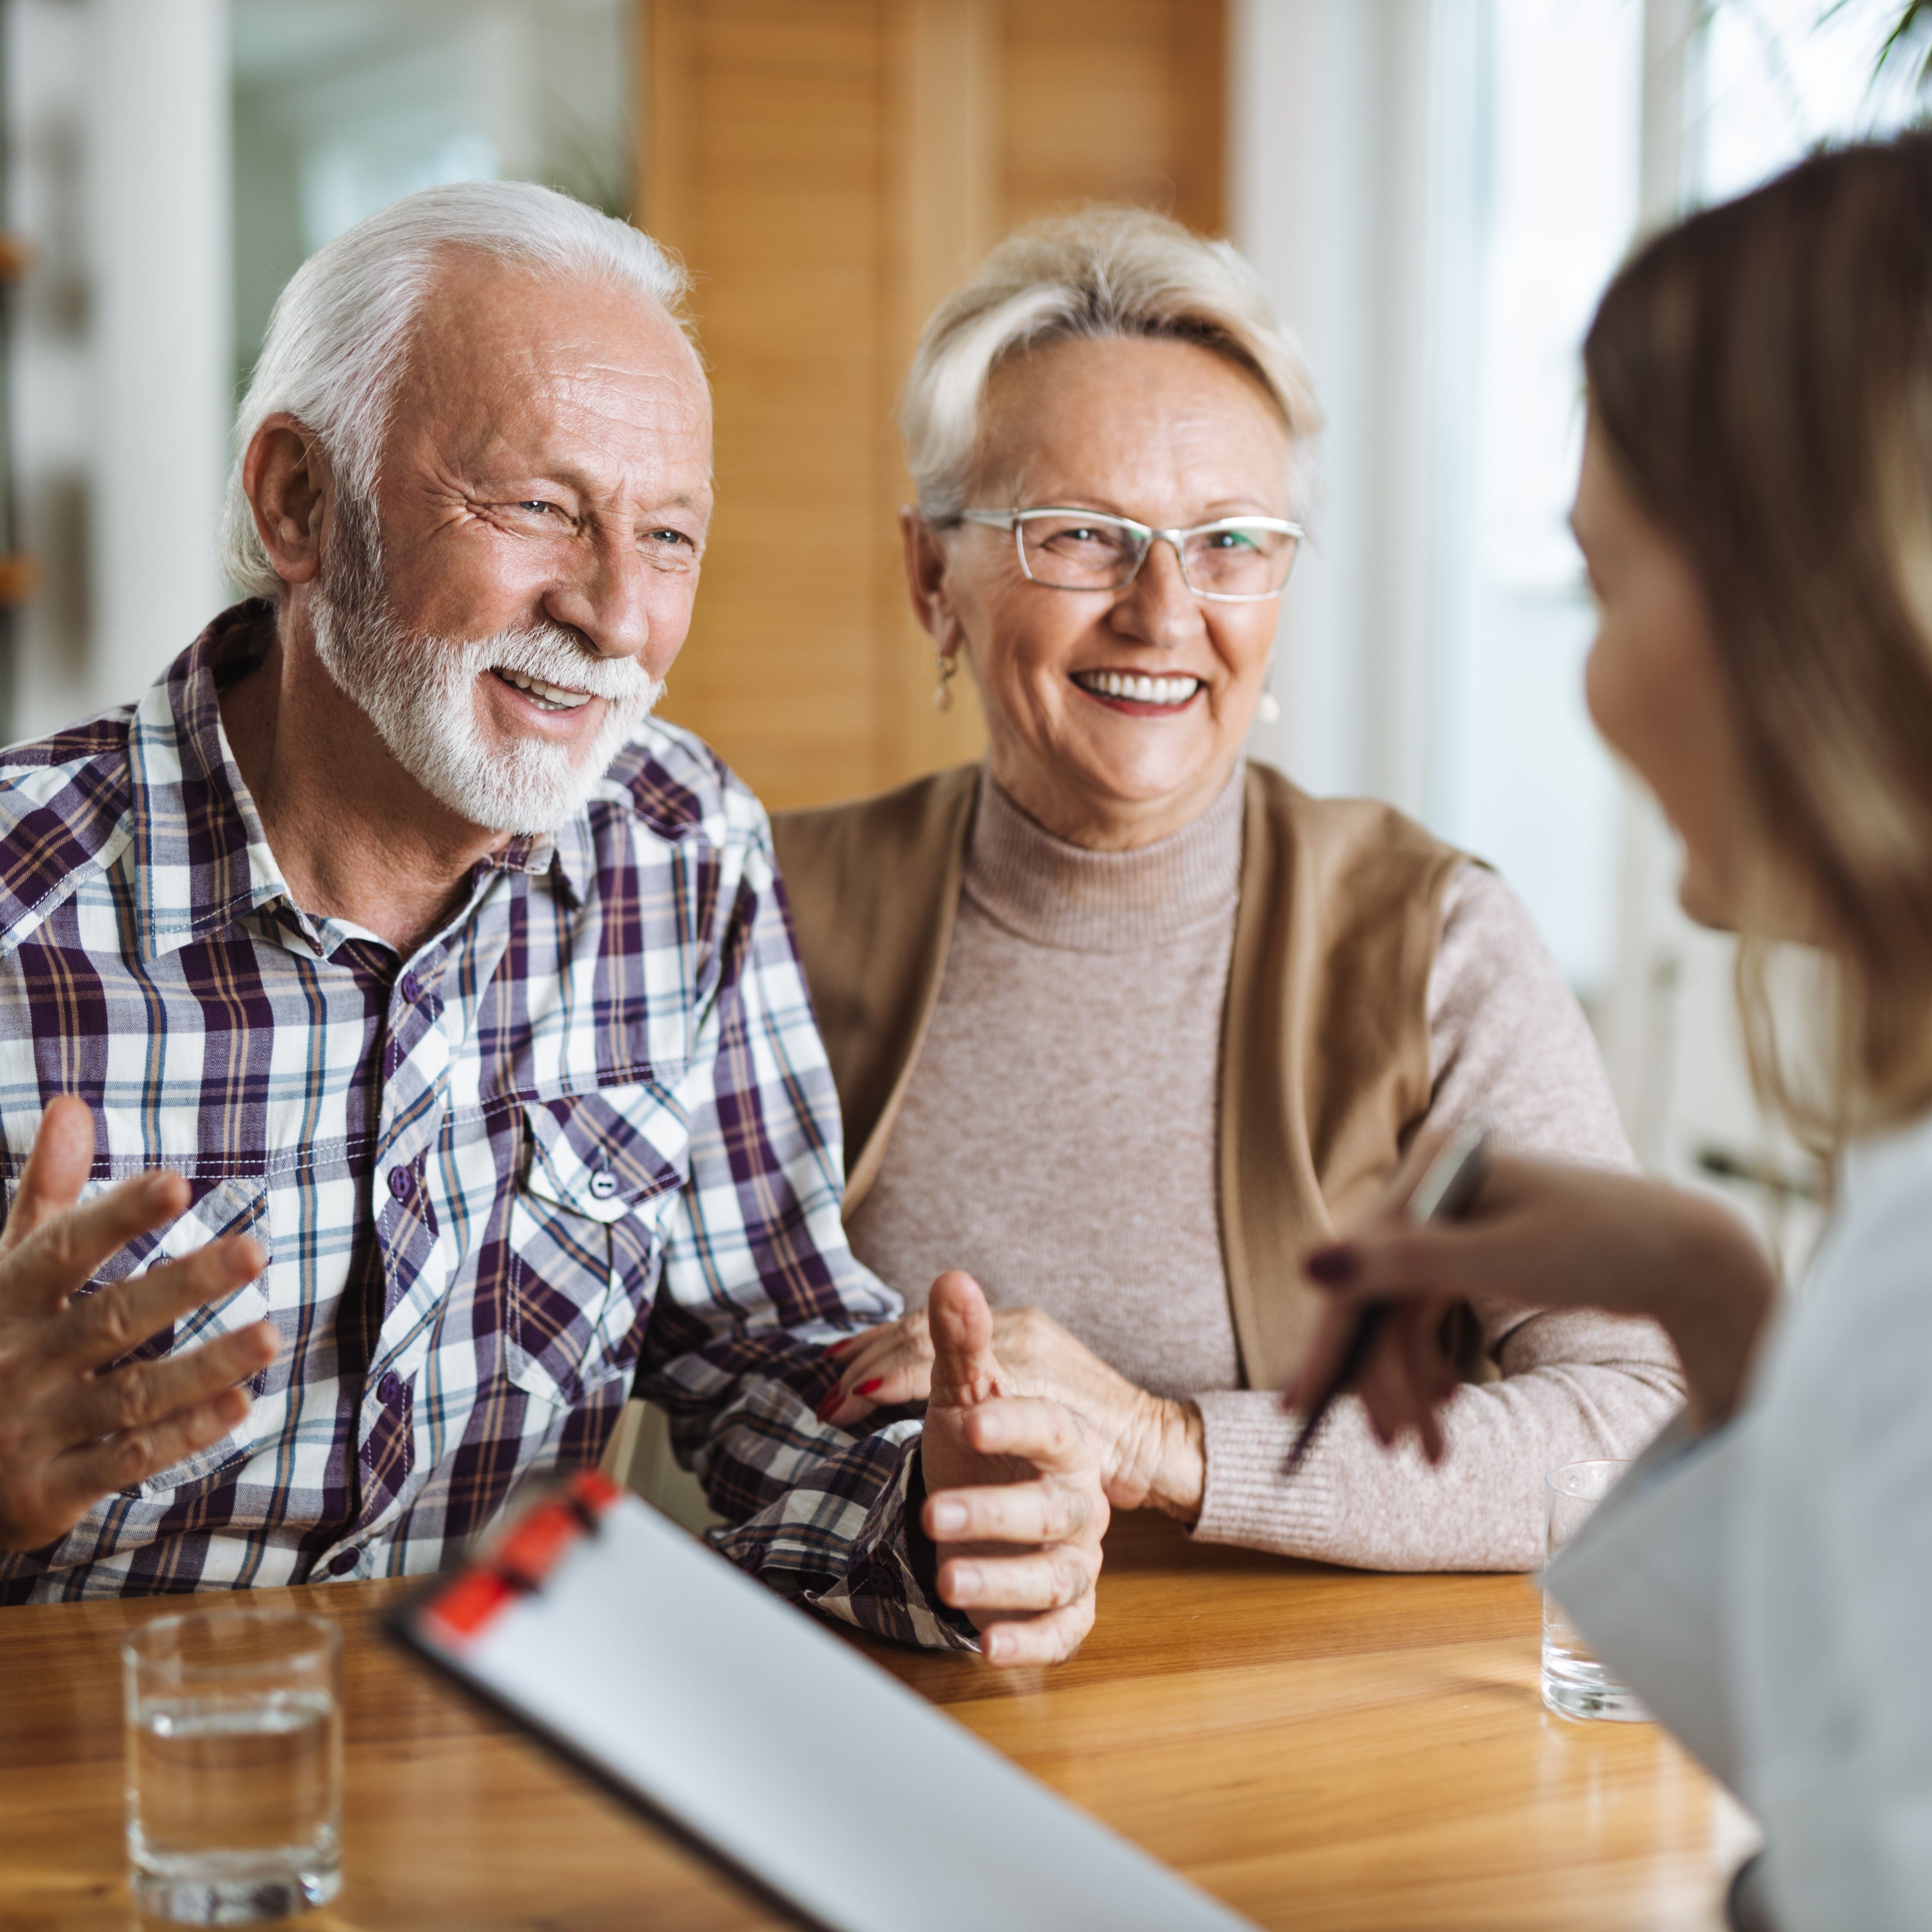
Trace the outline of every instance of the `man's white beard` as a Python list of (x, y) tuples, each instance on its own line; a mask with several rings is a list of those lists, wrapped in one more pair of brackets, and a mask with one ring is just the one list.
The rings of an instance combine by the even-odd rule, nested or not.
[[(330, 545), (311, 602), (316, 656), (338, 687), (362, 710), (393, 756), (434, 797), (471, 823), (488, 830), (525, 835), (553, 832), (574, 816), (664, 692), (634, 658), (602, 658), (562, 628), (544, 623), (476, 640), (412, 637), (389, 607), (374, 531), (363, 508), (339, 500), (338, 547)], [(604, 700), (604, 716), (595, 738), (580, 748), (521, 736), (506, 746), (488, 743), (479, 715), (478, 680), (502, 668)]]

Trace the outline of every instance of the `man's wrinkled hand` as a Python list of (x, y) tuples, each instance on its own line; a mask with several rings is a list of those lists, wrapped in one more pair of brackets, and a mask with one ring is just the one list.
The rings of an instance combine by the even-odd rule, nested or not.
[(128, 1243), (173, 1222), (190, 1204), (186, 1182), (166, 1172), (136, 1177), (76, 1206), (92, 1162), (94, 1137), (91, 1112), (80, 1100), (61, 1097), (48, 1106), (0, 1243), (0, 1550), (31, 1550), (57, 1540), (103, 1496), (129, 1486), (230, 1434), (248, 1413), (249, 1396), (237, 1386), (272, 1361), (279, 1345), (273, 1326), (263, 1322), (164, 1360), (110, 1367), (158, 1330), (255, 1279), (266, 1261), (259, 1245), (242, 1236), (212, 1243), (189, 1257), (79, 1295), (76, 1292)]
[(1090, 1628), (1109, 1507), (1102, 1485), (1100, 1443), (1084, 1420), (1060, 1402), (1008, 1392), (992, 1348), (992, 1320), (982, 1292), (970, 1277), (956, 1270), (938, 1277), (928, 1306), (934, 1353), (922, 1454), (927, 1496), (922, 1523), (938, 1552), (938, 1587), (942, 1600), (964, 1612), (982, 1634), (983, 1654), (1000, 1666), (1058, 1662), (1072, 1655)]

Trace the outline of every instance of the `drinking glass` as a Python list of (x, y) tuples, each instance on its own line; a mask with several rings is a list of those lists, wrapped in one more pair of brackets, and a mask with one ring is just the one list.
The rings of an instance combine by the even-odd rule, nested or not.
[[(1544, 1592), (1540, 1690), (1544, 1703), (1560, 1714), (1573, 1718), (1652, 1722), (1652, 1714), (1630, 1689), (1618, 1682), (1562, 1610), (1554, 1597)], [(1546, 1474), (1546, 1562), (1554, 1559), (1630, 1466), (1625, 1461), (1594, 1460), (1568, 1463)]]
[(240, 1925), (290, 1916), (332, 1898), (339, 1888), (341, 1771), (340, 1629), (323, 1618), (248, 1608), (170, 1616), (145, 1624), (122, 1644), (127, 1734), (127, 1833), (131, 1886), (137, 1906), (153, 1918), (191, 1925)]

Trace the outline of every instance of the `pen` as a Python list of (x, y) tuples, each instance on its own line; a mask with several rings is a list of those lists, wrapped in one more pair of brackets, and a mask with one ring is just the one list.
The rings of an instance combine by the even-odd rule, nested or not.
[[(1403, 1216), (1412, 1224), (1460, 1218), (1480, 1193), (1486, 1174), (1487, 1136), (1480, 1127), (1470, 1124), (1456, 1130), (1431, 1162), (1403, 1206)], [(1283, 1478), (1294, 1474), (1332, 1403), (1365, 1366), (1378, 1334), (1396, 1305), (1388, 1301), (1372, 1300), (1362, 1304), (1353, 1330), (1330, 1376), (1306, 1415), (1283, 1466)]]

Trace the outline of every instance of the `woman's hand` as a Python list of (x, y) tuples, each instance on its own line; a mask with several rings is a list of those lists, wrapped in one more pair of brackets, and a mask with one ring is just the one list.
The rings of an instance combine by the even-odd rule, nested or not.
[(1700, 1428), (1718, 1425), (1735, 1412), (1777, 1288), (1769, 1262), (1744, 1225), (1718, 1202), (1683, 1190), (1601, 1170), (1504, 1155), (1492, 1156), (1481, 1192), (1462, 1220), (1415, 1226), (1400, 1210), (1432, 1148), (1410, 1160), (1383, 1210), (1351, 1238), (1310, 1253), (1304, 1271), (1332, 1298), (1306, 1362), (1283, 1396), (1288, 1407), (1305, 1410), (1313, 1403), (1340, 1357), (1363, 1303), (1394, 1305), (1356, 1386), (1380, 1440), (1390, 1444), (1412, 1429), (1433, 1460), (1442, 1448), (1434, 1412), (1453, 1394), (1456, 1379), (1436, 1341), (1444, 1312), (1471, 1295), (1501, 1296), (1529, 1306), (1587, 1306), (1657, 1321), (1670, 1336), (1685, 1371), (1690, 1418)]
[[(992, 1348), (1010, 1392), (1056, 1401), (1082, 1415), (1100, 1439), (1106, 1497), (1114, 1508), (1156, 1508), (1190, 1522), (1199, 1515), (1205, 1478), (1202, 1418), (1192, 1405), (1156, 1396), (1124, 1378), (1046, 1313), (1029, 1308), (992, 1310)], [(836, 1344), (830, 1352), (843, 1364), (841, 1378), (820, 1408), (820, 1418), (850, 1429), (878, 1408), (928, 1401), (934, 1352), (926, 1312), (920, 1310)]]

